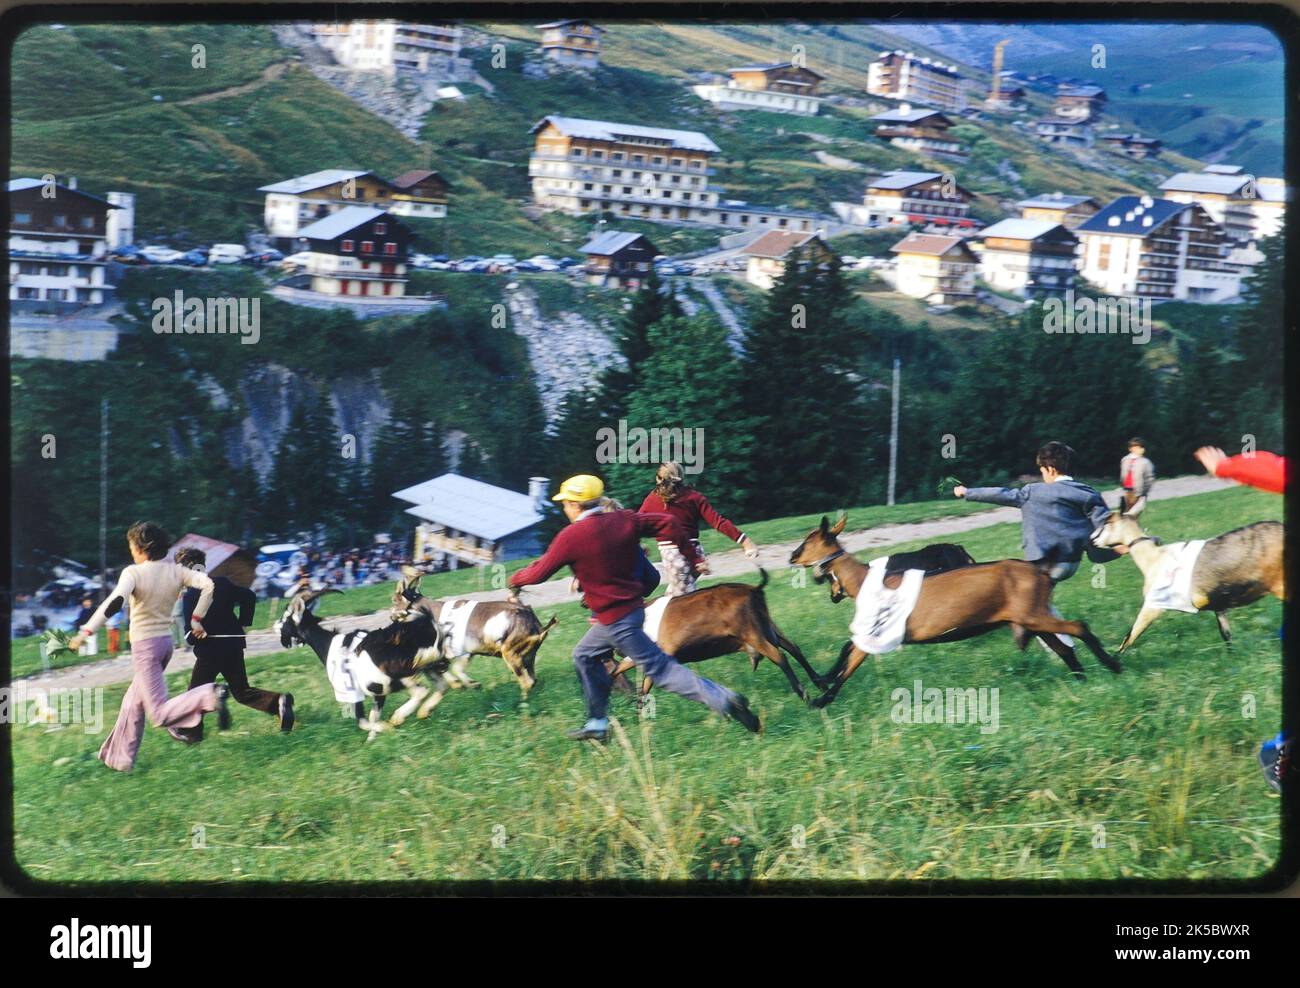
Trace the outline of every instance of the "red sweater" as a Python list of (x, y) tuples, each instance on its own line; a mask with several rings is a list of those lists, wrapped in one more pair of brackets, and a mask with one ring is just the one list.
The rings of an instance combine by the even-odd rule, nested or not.
[(510, 586), (516, 588), (543, 582), (567, 564), (582, 586), (584, 602), (601, 624), (611, 624), (644, 605), (637, 573), (641, 538), (651, 536), (673, 542), (687, 559), (696, 560), (696, 551), (675, 519), (665, 514), (648, 514), (619, 510), (590, 515), (570, 524), (556, 536), (542, 557), (510, 577)]
[(701, 520), (731, 540), (738, 542), (744, 537), (737, 527), (717, 511), (703, 494), (693, 488), (685, 487), (668, 503), (652, 489), (638, 510), (642, 513), (665, 513), (677, 520), (690, 539), (698, 539)]
[(1287, 479), (1288, 465), (1286, 458), (1270, 452), (1259, 451), (1250, 456), (1244, 454), (1233, 456), (1220, 462), (1216, 469), (1216, 476), (1236, 481), (1274, 493), (1284, 493)]

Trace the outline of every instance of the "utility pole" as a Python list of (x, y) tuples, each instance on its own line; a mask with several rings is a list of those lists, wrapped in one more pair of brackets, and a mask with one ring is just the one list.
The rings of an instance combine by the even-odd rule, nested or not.
[(107, 397), (101, 399), (101, 433), (99, 527), (99, 564), (101, 580), (101, 601), (107, 597), (107, 518), (108, 448), (108, 415), (109, 405)]
[(887, 505), (895, 505), (895, 494), (898, 438), (900, 384), (900, 373), (901, 363), (899, 358), (895, 357), (893, 363), (893, 378), (891, 410), (890, 444), (888, 478)]

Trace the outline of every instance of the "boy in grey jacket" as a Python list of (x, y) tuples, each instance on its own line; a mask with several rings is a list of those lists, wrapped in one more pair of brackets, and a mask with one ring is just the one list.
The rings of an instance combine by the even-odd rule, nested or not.
[[(1074, 480), (1068, 473), (1075, 452), (1065, 443), (1051, 441), (1039, 448), (1035, 458), (1044, 482), (1028, 484), (1021, 488), (967, 487), (958, 485), (953, 495), (971, 500), (1020, 508), (1022, 512), (1022, 544), (1025, 560), (1038, 564), (1054, 585), (1074, 575), (1085, 552), (1093, 562), (1105, 562), (1117, 558), (1118, 552), (1093, 546), (1091, 536), (1104, 522), (1110, 510), (1094, 488)], [(1066, 636), (1058, 636), (1070, 644)]]

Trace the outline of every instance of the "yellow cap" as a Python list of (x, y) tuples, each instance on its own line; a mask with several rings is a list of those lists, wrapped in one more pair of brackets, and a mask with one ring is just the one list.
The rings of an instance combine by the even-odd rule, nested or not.
[(558, 493), (551, 499), (555, 501), (568, 501), (585, 502), (593, 500), (602, 496), (604, 492), (604, 484), (600, 478), (592, 475), (576, 475), (563, 482)]

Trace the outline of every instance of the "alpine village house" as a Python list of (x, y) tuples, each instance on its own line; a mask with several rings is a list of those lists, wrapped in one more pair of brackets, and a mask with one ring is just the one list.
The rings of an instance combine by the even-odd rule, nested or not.
[(390, 213), (375, 207), (351, 205), (301, 228), (297, 236), (306, 242), (309, 254), (306, 269), (312, 291), (326, 295), (366, 297), (402, 297), (405, 293), (407, 255), (412, 235), (410, 230)]

